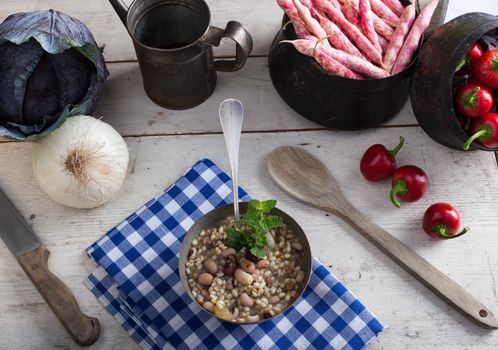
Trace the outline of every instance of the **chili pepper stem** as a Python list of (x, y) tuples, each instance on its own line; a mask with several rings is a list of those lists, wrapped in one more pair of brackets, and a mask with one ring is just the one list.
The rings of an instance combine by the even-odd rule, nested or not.
[(399, 201), (397, 197), (397, 195), (403, 195), (407, 193), (408, 189), (405, 181), (397, 181), (395, 185), (392, 188), (390, 194), (390, 199), (394, 206), (398, 208), (402, 207), (401, 206)]
[(467, 130), (465, 131), (469, 130), (471, 121), (470, 118), (467, 117), (467, 119), (465, 125), (465, 129), (463, 130)]
[(472, 142), (473, 142), (477, 139), (484, 136), (490, 137), (491, 135), (491, 129), (484, 126), (482, 126), (479, 130), (468, 139), (463, 146), (463, 150), (468, 151)]
[(404, 139), (401, 135), (400, 137), (400, 141), (397, 146), (393, 149), (389, 151), (390, 154), (393, 159), (395, 158), (397, 154), (400, 150), (404, 144)]
[(466, 54), (465, 54), (458, 63), (456, 68), (455, 71), (456, 72), (457, 72), (463, 68), (469, 65), (470, 65), (470, 59), (468, 55)]
[(495, 72), (498, 72), (498, 58), (494, 57), (496, 58), (494, 58), (491, 60), (492, 68)]
[(480, 87), (475, 87), (475, 88), (468, 92), (463, 95), (463, 105), (469, 108), (474, 108), (476, 105), (478, 101), (478, 98), (477, 93), (481, 90)]
[(435, 225), (433, 229), (433, 233), (435, 233), (439, 238), (444, 239), (453, 239), (461, 236), (467, 233), (470, 229), (466, 227), (459, 233), (455, 235), (448, 235), (449, 228), (445, 225)]

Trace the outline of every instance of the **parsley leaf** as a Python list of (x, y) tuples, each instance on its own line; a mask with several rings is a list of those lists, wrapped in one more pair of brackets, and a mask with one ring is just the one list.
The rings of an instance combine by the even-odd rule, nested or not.
[(285, 227), (282, 218), (274, 215), (269, 215), (270, 211), (276, 206), (276, 200), (261, 201), (255, 200), (251, 200), (248, 204), (248, 208), (245, 214), (241, 216), (240, 224), (248, 226), (247, 230), (242, 231), (236, 228), (229, 229), (227, 233), (227, 245), (237, 250), (239, 250), (245, 247), (249, 252), (259, 258), (265, 258), (265, 249), (268, 244), (266, 238), (266, 233), (272, 229)]

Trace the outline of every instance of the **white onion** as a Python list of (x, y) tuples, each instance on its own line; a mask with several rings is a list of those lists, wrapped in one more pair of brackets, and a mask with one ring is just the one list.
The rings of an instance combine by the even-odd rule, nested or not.
[(34, 154), (33, 165), (34, 175), (43, 191), (47, 193), (54, 201), (66, 206), (76, 208), (94, 208), (108, 201), (117, 194), (123, 183), (126, 176), (129, 158), (127, 145), (119, 133), (108, 124), (89, 116), (74, 116), (66, 120), (62, 126), (38, 142)]

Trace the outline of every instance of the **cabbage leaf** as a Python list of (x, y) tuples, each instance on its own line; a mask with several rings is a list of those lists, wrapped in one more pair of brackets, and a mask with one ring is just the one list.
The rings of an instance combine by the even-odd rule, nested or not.
[(0, 26), (0, 136), (8, 136), (19, 140), (32, 139), (45, 135), (61, 125), (67, 117), (82, 114), (91, 115), (94, 111), (105, 80), (109, 74), (107, 70), (103, 56), (87, 26), (77, 19), (53, 10), (12, 14)]

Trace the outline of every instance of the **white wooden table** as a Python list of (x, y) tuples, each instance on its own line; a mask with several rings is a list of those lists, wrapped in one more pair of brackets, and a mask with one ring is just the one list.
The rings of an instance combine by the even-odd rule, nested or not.
[[(131, 42), (118, 18), (105, 0), (70, 1), (64, 0), (2, 0), (0, 20), (15, 12), (53, 8), (75, 16), (88, 24), (100, 45), (105, 45), (105, 55), (111, 75), (100, 100), (98, 114), (125, 136), (130, 149), (131, 162), (126, 183), (118, 198), (105, 206), (89, 211), (67, 209), (52, 202), (39, 188), (32, 175), (31, 165), (32, 143), (0, 143), (0, 184), (52, 252), (50, 266), (73, 290), (83, 310), (101, 321), (102, 335), (92, 349), (139, 349), (136, 345), (81, 283), (94, 267), (83, 250), (114, 225), (170, 184), (191, 164), (202, 157), (208, 157), (227, 170), (227, 163), (217, 115), (218, 104), (223, 98), (234, 97), (244, 102), (246, 115), (241, 147), (241, 184), (255, 197), (278, 199), (280, 206), (296, 218), (308, 234), (314, 254), (332, 270), (389, 328), (372, 342), (371, 349), (498, 349), (498, 333), (479, 328), (460, 315), (416, 281), (351, 228), (338, 219), (295, 202), (277, 189), (269, 178), (264, 165), (265, 157), (274, 147), (282, 145), (300, 145), (320, 157), (331, 169), (349, 199), (370, 217), (467, 289), (498, 315), (498, 170), (496, 154), (483, 152), (464, 153), (450, 150), (430, 140), (417, 124), (409, 103), (394, 119), (382, 127), (360, 132), (339, 132), (327, 130), (300, 117), (283, 103), (271, 84), (265, 58), (271, 40), (279, 27), (282, 13), (273, 0), (209, 0), (214, 25), (222, 26), (230, 19), (240, 20), (248, 27), (255, 41), (254, 55), (238, 73), (220, 73), (217, 89), (212, 97), (199, 107), (183, 112), (166, 110), (154, 105), (145, 95)], [(4, 245), (0, 242), (0, 349), (77, 349)], [(408, 142), (398, 157), (399, 164), (414, 163), (426, 169), (431, 179), (431, 190), (418, 202), (394, 211), (388, 200), (388, 183), (369, 184), (359, 175), (358, 162), (363, 151), (373, 143), (395, 144), (402, 134)], [(448, 201), (460, 209), (465, 224), (473, 228), (469, 234), (455, 241), (434, 242), (421, 232), (421, 217), (426, 207), (437, 201)], [(488, 0), (450, 0), (448, 19), (472, 10), (498, 14), (498, 2)], [(217, 55), (227, 55), (234, 49), (228, 45), (217, 51)]]

